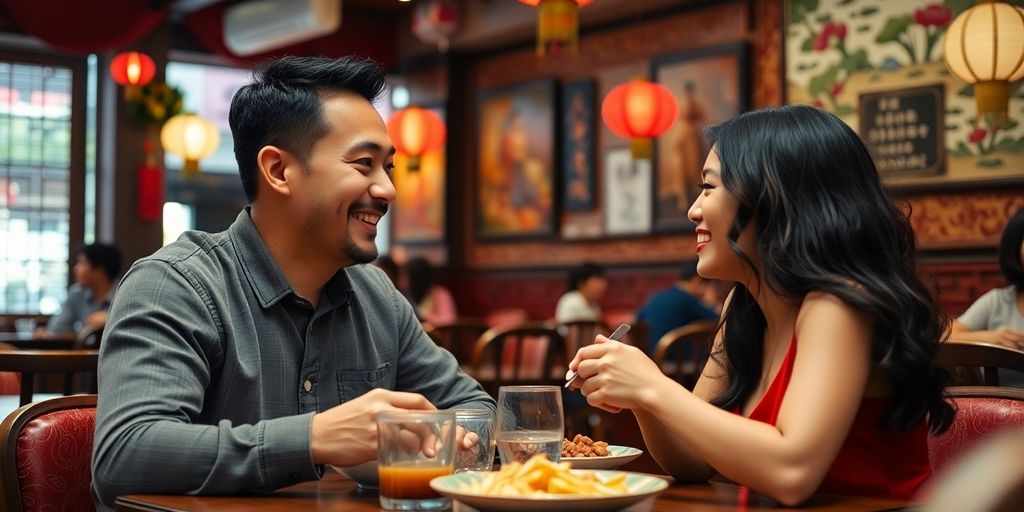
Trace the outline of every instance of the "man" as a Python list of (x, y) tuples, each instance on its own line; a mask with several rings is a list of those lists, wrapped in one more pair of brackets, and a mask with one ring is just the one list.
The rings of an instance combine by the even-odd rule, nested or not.
[(408, 303), (380, 270), (368, 264), (378, 255), (374, 242), (378, 223), (396, 194), (390, 178), (394, 151), (381, 118), (370, 102), (383, 91), (384, 77), (377, 64), (357, 59), (289, 58), (278, 59), (233, 96), (229, 118), (243, 187), (251, 203), (224, 233), (191, 232), (134, 265), (125, 276), (113, 304), (100, 359), (100, 384), (93, 464), (94, 494), (101, 509), (111, 507), (116, 496), (129, 493), (219, 494), (270, 490), (321, 476), (324, 464), (350, 466), (376, 458), (375, 416), (379, 411), (467, 407), (495, 409), (493, 401), (474, 380), (459, 371), (456, 360), (429, 340)]
[(719, 314), (710, 305), (703, 302), (703, 298), (709, 296), (713, 291), (705, 280), (697, 274), (696, 268), (697, 264), (696, 260), (687, 260), (680, 267), (679, 280), (670, 287), (652, 296), (637, 314), (637, 321), (646, 324), (648, 331), (648, 354), (653, 355), (658, 342), (664, 334), (673, 329), (698, 320), (719, 318)]
[(75, 281), (69, 288), (67, 297), (59, 313), (51, 318), (45, 329), (41, 329), (40, 334), (73, 333), (87, 327), (95, 327), (104, 324), (114, 291), (117, 285), (116, 279), (120, 271), (122, 262), (119, 250), (113, 245), (99, 243), (84, 245), (78, 252), (73, 270)]

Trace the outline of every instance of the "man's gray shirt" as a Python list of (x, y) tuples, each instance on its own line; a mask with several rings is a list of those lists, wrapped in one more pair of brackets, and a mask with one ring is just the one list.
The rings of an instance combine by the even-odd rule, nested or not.
[(51, 318), (47, 325), (47, 330), (51, 332), (76, 332), (82, 328), (85, 320), (94, 313), (108, 310), (117, 283), (114, 281), (106, 297), (101, 302), (96, 302), (91, 290), (76, 283), (69, 287), (67, 297), (63, 304), (59, 313)]
[(225, 233), (188, 232), (172, 244), (135, 263), (122, 280), (110, 310), (99, 361), (99, 395), (93, 459), (94, 494), (101, 510), (112, 506), (116, 496), (131, 493), (225, 494), (271, 490), (320, 476), (311, 458), (311, 425), (313, 413), (323, 411), (377, 388), (421, 393), (440, 409), (458, 406), (494, 408), (494, 402), (473, 379), (461, 372), (454, 357), (434, 344), (424, 332), (411, 307), (380, 270), (365, 264), (342, 269), (326, 284), (317, 309), (294, 293), (260, 238), (246, 208)]

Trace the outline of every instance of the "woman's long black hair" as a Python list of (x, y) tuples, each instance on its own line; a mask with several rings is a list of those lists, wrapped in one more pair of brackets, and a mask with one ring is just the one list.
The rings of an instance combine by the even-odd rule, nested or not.
[[(945, 431), (955, 413), (943, 395), (949, 373), (935, 365), (937, 347), (945, 333), (946, 321), (925, 285), (916, 275), (914, 235), (907, 216), (884, 193), (874, 163), (858, 135), (836, 116), (809, 106), (788, 106), (749, 112), (706, 131), (720, 161), (722, 185), (738, 199), (739, 207), (729, 233), (731, 249), (772, 292), (798, 300), (814, 290), (832, 294), (873, 318), (872, 363), (883, 366), (891, 380), (891, 406), (881, 419), (882, 426), (910, 427), (926, 417), (932, 432)], [(724, 362), (720, 351), (713, 356), (728, 370), (729, 388), (712, 402), (729, 410), (746, 403), (761, 376), (766, 321), (752, 291), (737, 283), (720, 329), (724, 329)], [(753, 222), (759, 259), (763, 264), (760, 274), (736, 243), (741, 232)]]

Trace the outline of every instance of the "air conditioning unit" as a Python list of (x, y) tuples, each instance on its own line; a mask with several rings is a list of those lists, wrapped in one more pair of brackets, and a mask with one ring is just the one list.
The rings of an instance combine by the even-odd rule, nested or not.
[(236, 55), (243, 56), (252, 55), (332, 33), (338, 29), (341, 23), (341, 0), (252, 0), (236, 4), (226, 9), (224, 17), (224, 37), (227, 48)]

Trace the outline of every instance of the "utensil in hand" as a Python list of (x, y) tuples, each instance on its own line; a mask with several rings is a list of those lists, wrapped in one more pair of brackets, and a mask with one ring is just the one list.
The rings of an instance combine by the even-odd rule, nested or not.
[[(628, 324), (623, 323), (609, 336), (609, 340), (618, 341), (630, 330), (631, 326)], [(573, 371), (568, 377), (564, 387), (569, 388), (570, 386), (579, 376), (577, 372)]]

